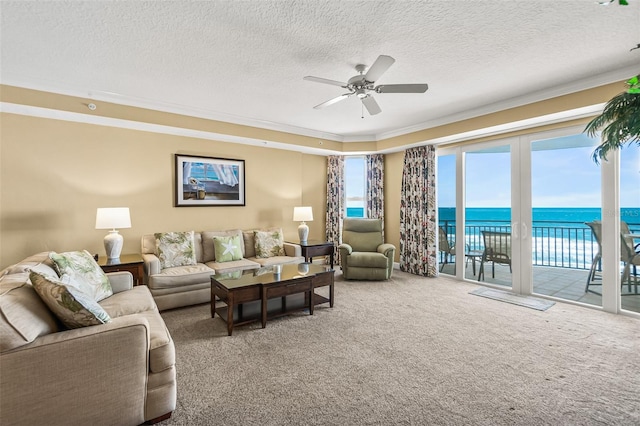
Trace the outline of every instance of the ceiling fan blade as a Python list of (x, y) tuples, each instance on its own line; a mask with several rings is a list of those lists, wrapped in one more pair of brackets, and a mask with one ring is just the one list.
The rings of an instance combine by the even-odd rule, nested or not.
[(304, 80), (327, 84), (338, 86), (346, 88), (347, 84), (339, 81), (322, 78), (311, 76), (307, 76), (303, 77)]
[(384, 55), (380, 55), (369, 69), (365, 75), (365, 80), (370, 82), (374, 82), (378, 80), (388, 69), (395, 61), (395, 59), (389, 56)]
[(381, 112), (381, 109), (376, 101), (373, 97), (369, 95), (361, 99), (361, 100), (365, 107), (368, 111), (370, 115), (375, 115)]
[(348, 93), (350, 94), (344, 94), (329, 100), (318, 105), (314, 106), (314, 109), (320, 109), (334, 104), (347, 98), (353, 94)]
[(391, 85), (381, 85), (376, 87), (375, 90), (378, 93), (422, 93), (426, 92), (428, 88), (428, 84), (393, 84)]

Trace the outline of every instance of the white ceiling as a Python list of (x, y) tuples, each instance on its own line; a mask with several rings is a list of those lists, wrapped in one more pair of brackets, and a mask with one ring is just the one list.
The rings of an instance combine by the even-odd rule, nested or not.
[[(1, 83), (166, 110), (345, 141), (379, 139), (436, 124), (469, 117), (631, 77), (640, 72), (640, 49), (629, 51), (640, 42), (640, 0), (629, 0), (630, 6), (600, 5), (594, 0), (508, 0), (372, 1), (128, 1), (1, 1)], [(342, 88), (302, 80), (307, 75), (343, 81), (356, 74), (355, 64), (371, 65), (380, 53), (394, 57), (397, 62), (376, 82), (380, 84), (429, 83), (426, 94), (375, 94), (383, 113), (370, 117), (355, 96), (319, 111), (311, 107), (343, 93)]]

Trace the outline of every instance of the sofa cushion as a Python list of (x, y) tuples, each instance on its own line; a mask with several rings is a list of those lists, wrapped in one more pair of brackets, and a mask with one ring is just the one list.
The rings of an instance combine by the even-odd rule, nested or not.
[(244, 258), (255, 258), (255, 240), (254, 229), (249, 231), (242, 231), (243, 238), (244, 242)]
[(260, 267), (260, 264), (250, 260), (246, 259), (241, 259), (236, 261), (222, 262), (208, 262), (206, 265), (211, 268), (214, 269), (216, 274), (218, 274), (235, 271), (252, 269), (256, 269)]
[(31, 342), (40, 336), (59, 331), (60, 326), (55, 316), (43, 302), (29, 282), (29, 274), (25, 272), (0, 276), (0, 352), (4, 352), (24, 345)]
[(273, 256), (275, 257), (263, 258), (252, 258), (247, 260), (255, 261), (263, 267), (275, 265), (280, 264), (296, 264), (304, 262), (304, 257), (280, 256)]
[(157, 310), (136, 314), (147, 319), (150, 327), (150, 342), (149, 365), (150, 371), (156, 373), (168, 369), (175, 365), (175, 347), (172, 339), (161, 316)]
[(52, 252), (48, 255), (54, 263), (59, 276), (68, 275), (68, 280), (66, 283), (73, 286), (97, 302), (112, 295), (113, 293), (110, 283), (106, 275), (90, 253), (85, 250), (79, 251), (60, 253)]
[(29, 276), (35, 290), (49, 308), (68, 328), (77, 328), (94, 325), (97, 325), (109, 322), (111, 319), (98, 303), (72, 285), (66, 284), (62, 281), (36, 272), (31, 272)]
[(194, 231), (178, 232), (155, 233), (156, 243), (156, 254), (160, 260), (160, 264), (162, 269), (180, 266), (196, 265), (196, 259), (194, 241)]
[(347, 258), (347, 263), (349, 267), (357, 267), (380, 268), (385, 269), (387, 268), (389, 259), (383, 254), (376, 252), (357, 252), (353, 251)]
[(179, 287), (210, 282), (210, 276), (216, 272), (206, 265), (198, 263), (199, 264), (162, 269), (160, 273), (149, 276), (149, 281), (148, 286), (152, 289), (157, 289)]
[[(218, 231), (206, 231), (202, 232), (203, 261), (202, 263), (210, 262), (216, 260), (214, 242), (213, 237), (221, 237), (238, 236), (242, 239), (242, 231), (237, 229), (232, 230)], [(241, 244), (242, 257), (245, 257), (244, 244)]]
[(225, 262), (239, 260), (243, 257), (241, 248), (244, 244), (242, 237), (238, 235), (226, 237), (216, 236), (213, 237), (213, 241), (215, 250), (215, 258), (216, 262)]
[(258, 230), (254, 231), (255, 245), (255, 258), (266, 258), (274, 256), (285, 256), (283, 235), (281, 229), (276, 230), (264, 231)]
[(111, 318), (115, 318), (127, 315), (136, 314), (141, 312), (152, 311), (157, 309), (155, 302), (149, 290), (146, 286), (135, 286), (130, 290), (119, 293), (116, 293), (110, 297), (99, 302), (100, 306), (104, 309)]
[(46, 272), (48, 275), (59, 276), (55, 269), (55, 265), (49, 256), (50, 252), (48, 251), (32, 255), (15, 264), (8, 267), (3, 271), (9, 274), (14, 274), (28, 272), (34, 268), (39, 271)]

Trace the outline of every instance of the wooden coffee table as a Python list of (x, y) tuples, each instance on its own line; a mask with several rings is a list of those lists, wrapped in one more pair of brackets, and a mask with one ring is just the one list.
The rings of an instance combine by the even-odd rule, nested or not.
[[(234, 326), (242, 325), (261, 320), (264, 329), (268, 319), (306, 309), (313, 315), (315, 305), (329, 302), (333, 308), (334, 290), (334, 271), (326, 265), (302, 264), (282, 265), (281, 274), (275, 275), (272, 267), (214, 275), (211, 276), (211, 315), (213, 319), (216, 313), (227, 322), (228, 336), (232, 335)], [(330, 286), (329, 298), (314, 293), (314, 289), (323, 286)], [(216, 297), (227, 306), (216, 307)], [(301, 295), (305, 297), (288, 297)]]

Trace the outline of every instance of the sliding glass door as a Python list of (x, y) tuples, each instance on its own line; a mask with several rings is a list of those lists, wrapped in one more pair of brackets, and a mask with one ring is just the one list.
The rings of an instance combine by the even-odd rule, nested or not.
[(512, 285), (512, 273), (511, 202), (512, 156), (510, 143), (501, 143), (465, 150), (464, 154), (465, 174), (465, 189), (464, 210), (465, 214), (464, 239), (465, 245), (464, 249), (466, 258), (463, 276), (467, 279), (481, 281), (508, 288)]
[(621, 303), (621, 308), (628, 311), (640, 313), (640, 147), (636, 145), (631, 145), (620, 150), (620, 177), (619, 181), (620, 193), (620, 207), (619, 211), (621, 240), (621, 263), (622, 273), (620, 293)]
[(440, 272), (449, 275), (456, 275), (456, 269), (455, 242), (456, 236), (456, 158), (455, 154), (438, 156), (437, 167), (437, 198), (439, 223), (438, 234)]
[[(592, 154), (600, 139), (584, 136), (582, 125), (440, 150), (438, 183), (439, 199), (439, 222), (449, 246), (455, 246), (455, 255), (449, 257), (442, 270), (459, 278), (513, 291), (522, 294), (532, 294), (601, 307), (610, 312), (617, 312), (621, 309), (640, 313), (640, 283), (640, 148), (633, 146), (611, 154), (608, 161), (595, 164)], [(455, 204), (451, 194), (455, 185)], [(625, 254), (626, 247), (633, 251)]]
[(530, 154), (531, 232), (531, 269), (533, 293), (600, 306), (602, 305), (601, 247), (601, 168), (591, 158), (598, 141), (581, 133), (569, 135), (535, 140), (530, 143)]

